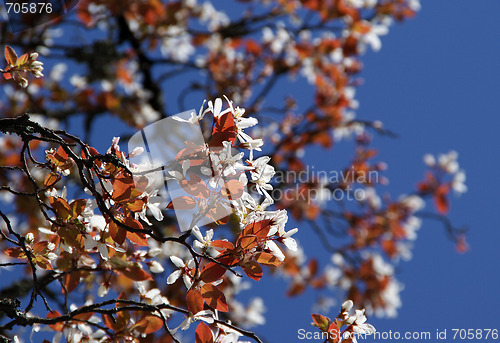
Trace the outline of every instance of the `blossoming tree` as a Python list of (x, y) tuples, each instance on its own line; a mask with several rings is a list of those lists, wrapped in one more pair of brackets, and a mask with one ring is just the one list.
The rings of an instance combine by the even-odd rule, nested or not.
[[(391, 23), (413, 17), (419, 8), (418, 0), (366, 0), (234, 1), (233, 8), (216, 8), (210, 2), (145, 0), (81, 0), (69, 14), (47, 24), (19, 32), (9, 32), (9, 22), (1, 22), (5, 62), (2, 72), (0, 167), (2, 269), (17, 273), (0, 291), (0, 338), (42, 335), (41, 330), (50, 330), (54, 341), (83, 342), (174, 342), (194, 340), (198, 343), (262, 340), (246, 327), (264, 323), (262, 300), (257, 297), (244, 306), (237, 295), (252, 279), (256, 290), (266, 268), (288, 281), (287, 295), (296, 296), (313, 287), (327, 296), (334, 289), (341, 292), (343, 303), (337, 317), (312, 314), (313, 323), (327, 342), (354, 342), (356, 334), (374, 333), (364, 313), (393, 317), (401, 305), (399, 283), (394, 276), (394, 263), (408, 257), (422, 217), (440, 221), (461, 252), (467, 248), (462, 229), (456, 228), (447, 217), (451, 192), (465, 193), (465, 173), (459, 168), (456, 152), (423, 158), (428, 170), (415, 190), (396, 198), (380, 197), (385, 167), (371, 143), (371, 135), (393, 135), (379, 121), (355, 119), (355, 91), (360, 83), (361, 59), (367, 47), (378, 51)], [(145, 137), (150, 123), (169, 122), (159, 136), (180, 137), (174, 150), (168, 140), (159, 149), (175, 153), (168, 161), (155, 162), (150, 142), (125, 150), (116, 136), (106, 151), (93, 147), (88, 138), (101, 128), (94, 123), (101, 117), (118, 118)], [(307, 151), (316, 145), (331, 150), (335, 141), (352, 137), (357, 149), (347, 166), (332, 165), (342, 176), (335, 178), (308, 172)], [(317, 233), (331, 259), (320, 259), (299, 244), (303, 231)], [(73, 133), (64, 126), (83, 117), (83, 127)], [(199, 130), (201, 139), (181, 135), (185, 126)], [(177, 114), (203, 102), (199, 110)], [(428, 200), (434, 210), (422, 211)], [(289, 85), (296, 78), (301, 87)]]

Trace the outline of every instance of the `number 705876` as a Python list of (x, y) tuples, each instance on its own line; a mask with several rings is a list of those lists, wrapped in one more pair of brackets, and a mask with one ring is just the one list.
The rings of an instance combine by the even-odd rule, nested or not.
[(26, 2), (21, 3), (19, 2), (5, 2), (6, 6), (7, 14), (12, 13), (18, 14), (22, 14), (33, 13), (31, 14), (40, 13), (38, 14), (52, 13), (53, 8), (51, 2), (34, 2), (30, 3)]
[(482, 339), (487, 340), (488, 338), (495, 339), (499, 339), (498, 329), (452, 329), (453, 333), (453, 339), (470, 340), (474, 339), (475, 340), (480, 340)]

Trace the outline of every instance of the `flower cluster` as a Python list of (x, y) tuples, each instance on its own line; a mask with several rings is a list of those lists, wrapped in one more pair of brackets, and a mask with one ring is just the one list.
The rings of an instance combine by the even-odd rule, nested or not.
[(312, 325), (316, 327), (322, 331), (322, 337), (325, 338), (325, 342), (332, 343), (342, 342), (347, 343), (356, 343), (357, 341), (356, 336), (363, 335), (363, 337), (375, 333), (376, 329), (370, 324), (366, 323), (367, 319), (365, 315), (365, 310), (355, 310), (354, 314), (350, 314), (354, 304), (352, 300), (347, 300), (341, 305), (341, 310), (337, 316), (333, 321), (331, 319), (320, 314), (312, 314), (313, 321)]
[(26, 88), (28, 85), (28, 80), (21, 75), (27, 72), (31, 73), (34, 77), (39, 78), (43, 76), (42, 72), (43, 70), (43, 63), (37, 60), (39, 54), (35, 52), (28, 54), (23, 54), (22, 56), (18, 57), (15, 51), (10, 46), (6, 46), (4, 52), (5, 58), (7, 62), (7, 67), (3, 70), (0, 69), (5, 79), (12, 79), (18, 83), (21, 87)]

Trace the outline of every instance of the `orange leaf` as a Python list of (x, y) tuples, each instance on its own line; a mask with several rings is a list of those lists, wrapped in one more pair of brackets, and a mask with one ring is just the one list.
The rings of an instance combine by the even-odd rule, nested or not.
[(66, 163), (67, 163), (68, 158), (68, 154), (67, 153), (62, 146), (59, 146), (54, 156), (57, 161), (58, 162), (62, 165)]
[(195, 343), (213, 343), (213, 334), (211, 330), (205, 323), (201, 322), (200, 322), (197, 327), (195, 333)]
[(227, 312), (229, 311), (224, 293), (215, 286), (209, 283), (202, 286), (201, 291), (204, 301), (211, 307), (215, 309), (223, 312)]
[(227, 197), (232, 200), (236, 200), (240, 198), (242, 196), (244, 188), (242, 183), (237, 180), (230, 180), (224, 184), (224, 186), (221, 190), (222, 195)]
[[(77, 271), (69, 274), (66, 274), (64, 278), (64, 285), (66, 290), (68, 294), (72, 292), (78, 285), (80, 281), (80, 279), (81, 273)], [(63, 291), (64, 293), (64, 288)]]
[(189, 311), (193, 314), (195, 314), (203, 310), (203, 299), (202, 295), (200, 291), (196, 289), (191, 289), (187, 292), (186, 299), (187, 307)]
[(209, 194), (209, 190), (205, 184), (201, 177), (194, 173), (190, 173), (190, 179), (189, 181), (185, 179), (180, 181), (179, 183), (185, 192), (195, 197), (208, 198)]
[(211, 246), (218, 250), (232, 250), (234, 249), (234, 245), (231, 242), (223, 240), (215, 240), (211, 242)]
[(304, 292), (306, 288), (304, 284), (300, 282), (296, 282), (298, 283), (295, 283), (289, 288), (287, 292), (287, 296), (292, 297), (292, 296), (296, 296)]
[(42, 256), (37, 256), (36, 259), (36, 264), (41, 268), (47, 270), (53, 270), (52, 266), (49, 260), (46, 258)]
[(247, 225), (243, 231), (244, 235), (256, 235), (258, 240), (259, 239), (263, 239), (267, 237), (271, 227), (271, 221), (268, 219), (264, 220), (262, 220), (257, 222), (253, 222), (253, 223)]
[(163, 327), (163, 322), (161, 318), (157, 316), (151, 315), (146, 315), (133, 326), (133, 328), (143, 334), (149, 334), (155, 332), (159, 330)]
[(44, 186), (47, 187), (51, 187), (61, 179), (61, 177), (58, 173), (54, 172), (50, 172), (46, 177), (44, 181)]
[(32, 249), (35, 254), (39, 254), (41, 252), (45, 249), (47, 248), (49, 242), (47, 241), (42, 241), (35, 244), (34, 244)]
[(72, 218), (70, 219), (76, 219), (84, 210), (86, 206), (87, 202), (87, 200), (83, 199), (78, 199), (76, 200), (75, 200), (69, 205), (71, 209), (72, 213)]
[(25, 253), (24, 252), (21, 248), (17, 247), (14, 247), (6, 249), (5, 248), (4, 253), (7, 255), (13, 258), (17, 258), (21, 259), (26, 257)]
[(151, 275), (138, 266), (134, 265), (135, 266), (130, 266), (123, 270), (122, 271), (125, 276), (130, 279), (134, 281), (139, 281), (152, 280), (152, 279)]
[(276, 267), (282, 264), (283, 262), (281, 261), (275, 256), (269, 253), (265, 252), (259, 252), (256, 256), (256, 261), (261, 264), (268, 266), (272, 266)]
[(212, 137), (209, 142), (209, 147), (223, 147), (222, 141), (229, 141), (232, 145), (236, 138), (236, 128), (233, 117), (232, 113), (228, 112), (221, 116), (217, 119), (216, 124), (214, 128)]
[(257, 237), (254, 235), (247, 235), (239, 238), (238, 241), (237, 245), (239, 245), (242, 249), (247, 250), (248, 250), (256, 246), (257, 244)]
[(168, 204), (167, 208), (172, 209), (181, 209), (179, 210), (193, 209), (196, 205), (196, 203), (194, 199), (188, 196), (183, 196), (172, 199), (172, 201)]
[[(49, 325), (54, 331), (62, 331), (64, 327), (64, 324), (61, 322), (58, 323)], [(56, 318), (61, 316), (61, 313), (57, 311), (52, 311), (54, 312), (49, 312), (49, 313), (46, 318), (50, 319), (51, 318)]]
[(109, 232), (114, 241), (120, 245), (124, 243), (127, 233), (128, 232), (124, 229), (118, 226), (115, 222), (111, 221), (108, 226)]
[(29, 55), (26, 53), (22, 55), (17, 59), (16, 64), (18, 66), (19, 66), (23, 65), (27, 63), (29, 59)]
[(113, 193), (112, 195), (114, 200), (118, 202), (126, 201), (130, 198), (134, 184), (132, 176), (128, 174), (124, 174), (117, 178), (113, 182)]
[(136, 199), (129, 201), (126, 205), (129, 210), (133, 212), (142, 212), (145, 202), (143, 199)]
[(445, 185), (440, 185), (442, 186), (439, 186), (434, 195), (434, 199), (436, 208), (438, 212), (442, 214), (446, 214), (449, 210), (449, 206), (447, 196), (449, 189), (450, 188)]
[(102, 317), (105, 326), (112, 330), (117, 331), (119, 330), (119, 324), (114, 321), (112, 316), (107, 314), (103, 314)]
[(261, 46), (253, 39), (248, 39), (246, 42), (246, 49), (248, 53), (256, 55), (260, 55), (260, 54), (262, 50)]
[(201, 272), (200, 279), (206, 283), (211, 283), (218, 280), (225, 274), (226, 270), (225, 268), (213, 262), (210, 262), (203, 268)]
[(340, 338), (340, 332), (339, 328), (335, 323), (331, 323), (329, 327), (327, 332), (328, 334), (328, 338), (327, 342), (330, 343), (335, 343), (339, 342)]
[(141, 246), (148, 246), (147, 236), (143, 233), (138, 233), (127, 231), (126, 236), (131, 242)]
[[(148, 243), (146, 234), (141, 232), (133, 232), (127, 231), (126, 236), (130, 241), (141, 246), (148, 246)], [(131, 226), (130, 227), (135, 229), (142, 230), (143, 228), (142, 224), (133, 218), (131, 217), (127, 217), (124, 222), (127, 226)]]
[(328, 328), (331, 322), (331, 320), (327, 317), (324, 316), (320, 314), (311, 314), (313, 321), (318, 328), (323, 331), (326, 331)]
[(13, 48), (7, 45), (8, 46), (5, 46), (4, 52), (5, 58), (8, 64), (11, 65), (15, 65), (18, 58), (18, 57), (16, 53)]
[(263, 274), (261, 266), (256, 262), (254, 261), (248, 261), (243, 267), (244, 270), (247, 275), (248, 276), (253, 279), (257, 281), (258, 281), (262, 278)]
[(49, 201), (54, 208), (56, 212), (57, 217), (63, 220), (68, 220), (72, 218), (72, 212), (70, 207), (66, 200), (62, 198), (49, 197)]

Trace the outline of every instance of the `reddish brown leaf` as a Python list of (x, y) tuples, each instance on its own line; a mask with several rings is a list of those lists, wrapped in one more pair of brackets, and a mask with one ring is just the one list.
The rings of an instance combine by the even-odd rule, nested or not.
[(218, 280), (225, 274), (226, 270), (225, 268), (215, 263), (211, 262), (210, 262), (202, 269), (200, 277), (201, 280), (206, 283), (211, 283)]
[(204, 182), (199, 175), (190, 172), (190, 179), (188, 180), (184, 179), (179, 182), (184, 191), (193, 196), (201, 198), (208, 198), (210, 193), (208, 188)]
[(229, 180), (229, 181), (225, 183), (223, 188), (221, 190), (221, 194), (226, 197), (227, 197), (231, 200), (236, 200), (240, 198), (242, 196), (244, 188), (243, 184), (237, 180)]
[(257, 245), (257, 237), (254, 235), (246, 235), (239, 238), (238, 241), (237, 245), (241, 247), (242, 249), (247, 250), (251, 249)]
[(283, 262), (281, 261), (275, 256), (269, 253), (265, 252), (259, 252), (256, 256), (256, 261), (261, 264), (268, 266), (272, 266), (276, 267), (282, 264)]
[(222, 291), (221, 291), (215, 286), (209, 283), (202, 286), (201, 291), (204, 301), (211, 307), (219, 311), (225, 312), (229, 311), (226, 300), (225, 296)]
[(304, 284), (300, 282), (301, 283), (295, 283), (289, 288), (287, 292), (287, 296), (293, 297), (291, 296), (296, 296), (304, 292), (306, 288)]
[(218, 250), (232, 250), (234, 249), (234, 245), (230, 242), (225, 240), (215, 240), (211, 242), (211, 246)]
[(243, 267), (244, 270), (247, 275), (248, 276), (253, 279), (257, 281), (258, 281), (262, 278), (263, 274), (261, 266), (256, 262), (254, 261), (248, 261)]
[[(146, 234), (141, 232), (135, 232), (127, 231), (126, 233), (126, 237), (132, 242), (141, 246), (148, 246), (148, 243)], [(135, 229), (142, 230), (143, 228), (142, 224), (133, 218), (131, 217), (127, 217), (124, 222), (126, 225), (131, 227)]]
[(211, 330), (205, 323), (201, 322), (200, 322), (197, 327), (195, 333), (195, 343), (213, 343), (213, 335)]
[(331, 320), (327, 317), (324, 316), (320, 314), (311, 314), (313, 321), (318, 328), (323, 331), (326, 331), (328, 328), (331, 322)]
[[(64, 324), (62, 322), (58, 323), (49, 325), (54, 331), (62, 331), (64, 327)], [(57, 311), (51, 311), (53, 312), (49, 312), (46, 318), (56, 318), (61, 316), (61, 313)]]
[(4, 51), (5, 58), (8, 64), (11, 65), (15, 65), (18, 58), (18, 57), (16, 53), (13, 48), (7, 45), (6, 44)]
[(331, 323), (327, 331), (328, 335), (328, 339), (327, 342), (330, 343), (336, 343), (340, 341), (340, 332), (339, 328), (335, 323)]
[(49, 243), (48, 241), (42, 241), (35, 244), (34, 244), (32, 249), (35, 254), (39, 254), (41, 252), (46, 249)]
[(47, 270), (51, 270), (53, 269), (51, 264), (49, 260), (46, 258), (42, 256), (37, 256), (35, 261), (37, 265), (38, 266), (43, 269)]
[(195, 314), (203, 310), (203, 305), (204, 301), (202, 295), (200, 291), (196, 289), (190, 289), (187, 293), (186, 297), (187, 307), (189, 311), (193, 314)]
[(448, 202), (447, 195), (449, 191), (449, 187), (446, 185), (442, 185), (440, 186), (439, 186), (434, 195), (434, 199), (436, 208), (438, 212), (442, 214), (446, 214), (449, 210), (449, 206)]
[(259, 239), (264, 239), (267, 237), (271, 227), (271, 220), (267, 219), (256, 222), (253, 222), (247, 225), (244, 229), (242, 233), (244, 235), (256, 235), (258, 240)]
[[(81, 274), (79, 271), (75, 271), (65, 275), (64, 280), (64, 285), (66, 290), (68, 294), (72, 292), (78, 285), (80, 281), (80, 278)], [(63, 293), (65, 292), (63, 288)]]
[(61, 179), (61, 177), (58, 173), (54, 172), (50, 172), (46, 177), (44, 181), (44, 186), (47, 187), (51, 187)]
[(132, 176), (128, 174), (123, 174), (119, 177), (113, 181), (113, 192), (112, 196), (115, 201), (120, 202), (126, 201), (130, 198), (132, 191), (133, 186), (134, 188), (134, 181)]
[(126, 268), (126, 269), (122, 270), (123, 274), (128, 278), (134, 281), (139, 281), (152, 280), (152, 279), (151, 275), (138, 266), (137, 265), (133, 265)]
[(76, 219), (84, 210), (86, 206), (87, 202), (87, 200), (83, 199), (78, 199), (76, 200), (75, 200), (69, 205), (71, 209), (72, 213), (72, 218), (70, 219)]
[(309, 271), (309, 275), (313, 276), (316, 275), (316, 274), (318, 270), (318, 263), (316, 259), (311, 259), (308, 265)]
[(397, 247), (394, 241), (390, 239), (388, 239), (383, 241), (382, 241), (381, 245), (383, 249), (389, 257), (393, 257), (396, 256), (397, 252)]
[(86, 152), (82, 148), (81, 157), (84, 158), (89, 158), (89, 157), (99, 155), (98, 151), (94, 148), (89, 146), (87, 146), (88, 151), (90, 155), (91, 156), (88, 156)]
[(11, 247), (13, 248), (8, 248), (4, 250), (4, 253), (9, 256), (13, 258), (19, 258), (21, 259), (26, 257), (25, 253), (24, 252), (21, 248), (17, 247)]
[(168, 204), (167, 208), (172, 209), (181, 209), (179, 210), (193, 209), (196, 205), (196, 203), (194, 199), (188, 196), (183, 196), (172, 199), (172, 201)]
[(236, 128), (233, 117), (232, 113), (228, 112), (221, 116), (217, 119), (216, 124), (214, 128), (211, 140), (209, 142), (209, 147), (223, 147), (222, 141), (229, 141), (232, 145), (236, 138)]
[(228, 254), (218, 259), (218, 261), (226, 265), (231, 266), (237, 265), (240, 261), (239, 257), (238, 257), (234, 254)]
[(107, 314), (103, 314), (102, 317), (104, 323), (106, 327), (112, 330), (117, 331), (119, 330), (119, 327), (115, 321), (114, 321), (112, 316)]
[(143, 334), (148, 334), (153, 333), (159, 330), (163, 327), (163, 322), (161, 318), (157, 316), (151, 315), (146, 315), (133, 326), (133, 328)]
[(108, 226), (109, 232), (114, 241), (120, 245), (124, 243), (127, 233), (128, 232), (124, 229), (118, 226), (115, 222), (111, 221)]
[(57, 217), (63, 220), (67, 220), (71, 219), (72, 215), (72, 211), (69, 205), (65, 199), (57, 197), (49, 197), (49, 201), (56, 213)]

